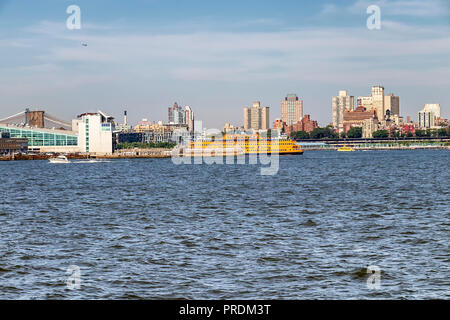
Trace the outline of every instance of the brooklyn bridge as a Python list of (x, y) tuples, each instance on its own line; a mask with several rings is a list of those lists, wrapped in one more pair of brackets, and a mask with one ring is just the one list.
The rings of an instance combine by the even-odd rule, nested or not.
[(25, 110), (13, 115), (7, 117), (0, 120), (0, 124), (5, 124), (17, 126), (22, 127), (27, 126), (32, 127), (52, 129), (67, 130), (72, 130), (72, 124), (56, 117), (44, 111), (31, 111), (27, 108)]

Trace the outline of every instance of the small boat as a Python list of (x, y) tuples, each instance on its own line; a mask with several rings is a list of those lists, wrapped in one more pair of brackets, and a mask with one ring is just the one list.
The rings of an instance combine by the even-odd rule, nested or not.
[(351, 152), (355, 151), (353, 148), (349, 147), (341, 147), (337, 149), (337, 151), (342, 152)]
[(51, 158), (49, 159), (50, 163), (70, 163), (70, 162), (67, 158), (66, 156), (61, 155), (55, 158)]

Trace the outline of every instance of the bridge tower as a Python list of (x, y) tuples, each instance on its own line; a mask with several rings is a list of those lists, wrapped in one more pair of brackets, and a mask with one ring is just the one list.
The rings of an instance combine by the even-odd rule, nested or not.
[(31, 111), (27, 108), (25, 112), (25, 123), (30, 126), (40, 128), (44, 128), (44, 111)]

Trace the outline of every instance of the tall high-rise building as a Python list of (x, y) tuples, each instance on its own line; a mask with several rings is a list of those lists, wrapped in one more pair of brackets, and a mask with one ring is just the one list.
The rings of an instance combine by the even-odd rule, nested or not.
[(377, 115), (378, 119), (384, 119), (385, 114), (384, 99), (384, 87), (380, 86), (376, 86), (372, 87), (372, 107), (376, 109), (377, 111)]
[(175, 102), (173, 106), (168, 108), (168, 119), (169, 123), (174, 124), (185, 124), (185, 113), (182, 107), (181, 107)]
[(419, 127), (424, 128), (430, 128), (435, 126), (435, 123), (436, 119), (440, 118), (440, 104), (425, 104), (424, 109), (420, 111), (419, 112)]
[(380, 86), (373, 86), (372, 88), (372, 92), (371, 96), (362, 96), (357, 98), (357, 103), (358, 107), (364, 107), (368, 110), (372, 109), (370, 108), (375, 108), (377, 112), (377, 117), (380, 121), (384, 119), (386, 114), (385, 103), (384, 87)]
[(354, 109), (354, 96), (349, 96), (347, 90), (340, 90), (338, 96), (333, 96), (332, 101), (333, 123), (334, 128), (340, 132), (344, 131), (343, 121), (344, 123), (344, 111), (346, 110), (350, 111)]
[(400, 100), (399, 96), (393, 96), (395, 95), (391, 93), (391, 94), (385, 96), (384, 108), (385, 114), (388, 109), (390, 111), (390, 115), (395, 115), (399, 116), (400, 114)]
[(270, 120), (269, 107), (261, 107), (260, 102), (255, 100), (252, 107), (244, 107), (244, 130), (254, 129), (255, 130), (268, 130), (270, 127)]
[(189, 132), (194, 132), (194, 113), (191, 108), (190, 106), (186, 106), (185, 109), (185, 123), (187, 124)]
[(251, 108), (249, 107), (245, 107), (244, 110), (244, 130), (249, 130), (247, 129), (251, 128)]
[(303, 101), (298, 98), (296, 94), (288, 94), (285, 98), (281, 103), (281, 109), (282, 121), (286, 123), (288, 126), (293, 124), (299, 121), (303, 116)]

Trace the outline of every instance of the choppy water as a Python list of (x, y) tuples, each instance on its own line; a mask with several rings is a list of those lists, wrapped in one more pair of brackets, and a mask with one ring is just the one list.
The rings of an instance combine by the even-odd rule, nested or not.
[[(307, 152), (302, 156), (281, 156), (279, 173), (274, 176), (261, 176), (257, 165), (175, 165), (168, 159), (117, 160), (105, 163), (53, 165), (44, 161), (0, 162), (1, 178), (0, 223), (0, 298), (12, 299), (133, 298), (252, 299), (283, 299), (450, 298), (449, 217), (449, 151), (415, 151), (331, 152)], [(366, 268), (369, 264), (381, 267), (380, 290), (368, 289)], [(81, 289), (68, 290), (66, 269), (75, 264), (81, 269)]]

